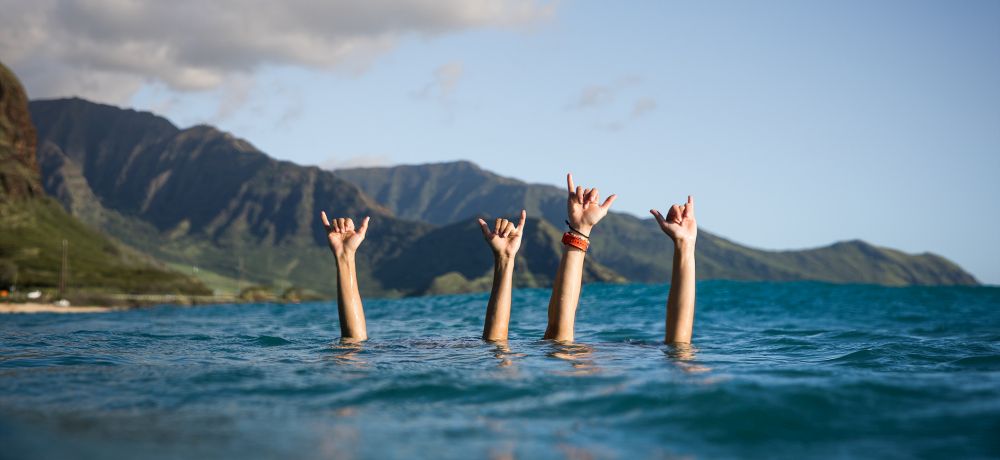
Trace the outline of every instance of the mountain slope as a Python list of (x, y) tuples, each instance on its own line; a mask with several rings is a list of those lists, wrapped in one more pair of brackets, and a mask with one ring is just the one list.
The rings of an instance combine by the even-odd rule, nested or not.
[(254, 283), (276, 286), (304, 286), (330, 294), (335, 273), (325, 249), (325, 236), (317, 220), (321, 208), (335, 215), (372, 216), (371, 242), (360, 255), (359, 277), (369, 293), (386, 291), (382, 283), (371, 276), (371, 270), (382, 258), (395, 255), (405, 244), (429, 229), (429, 225), (400, 221), (348, 183), (316, 167), (304, 167), (270, 158), (247, 142), (205, 125), (182, 130), (159, 116), (75, 99), (30, 102), (40, 141), (39, 159), (46, 190), (77, 216), (132, 245), (178, 265), (198, 266), (201, 271)]
[(3, 202), (18, 201), (45, 196), (39, 181), (38, 168), (35, 161), (36, 139), (35, 128), (26, 109), (28, 102), (26, 94), (19, 80), (7, 67), (0, 63), (0, 198)]
[[(332, 296), (335, 291), (335, 272), (318, 217), (320, 209), (337, 216), (372, 216), (371, 228), (358, 262), (360, 286), (365, 294), (406, 295), (465, 290), (469, 287), (431, 282), (466, 262), (466, 254), (441, 245), (428, 265), (421, 265), (420, 279), (407, 283), (409, 266), (422, 260), (427, 246), (437, 240), (422, 238), (434, 228), (430, 224), (399, 219), (350, 183), (328, 171), (274, 160), (245, 141), (205, 125), (182, 130), (159, 116), (75, 99), (31, 101), (32, 116), (37, 126), (40, 146), (38, 153), (46, 192), (57, 198), (72, 214), (133, 246), (180, 266), (197, 266), (204, 276), (282, 287), (300, 286)], [(595, 270), (594, 279), (610, 281), (621, 278), (609, 270)], [(558, 251), (550, 251), (535, 258), (548, 258), (558, 264)]]
[[(457, 221), (484, 211), (504, 215), (513, 215), (524, 207), (531, 216), (538, 216), (559, 228), (564, 228), (565, 210), (565, 191), (556, 187), (526, 183), (486, 171), (467, 161), (450, 163), (400, 166), (384, 168), (360, 168), (337, 170), (336, 175), (356, 184), (365, 192), (397, 214), (407, 218), (442, 224)], [(857, 241), (839, 243), (822, 248), (797, 251), (766, 251), (748, 248), (703, 230), (699, 232), (698, 277), (704, 279), (767, 280), (810, 280), (898, 285), (922, 284), (969, 285), (978, 283), (973, 277), (952, 262), (933, 254), (911, 255)], [(632, 281), (661, 282), (669, 279), (671, 246), (651, 219), (640, 219), (630, 215), (612, 212), (597, 228), (592, 247), (593, 256)]]
[[(466, 219), (431, 231), (419, 238), (410, 249), (387, 261), (377, 270), (382, 277), (395, 280), (399, 288), (413, 292), (446, 293), (471, 292), (489, 290), (492, 281), (493, 267), (493, 257), (490, 250), (483, 240), (479, 224), (472, 219)], [(561, 257), (561, 242), (562, 232), (546, 222), (538, 219), (527, 219), (521, 249), (516, 260), (515, 285), (519, 287), (543, 287), (551, 285)], [(624, 278), (597, 261), (590, 260), (584, 269), (584, 281), (623, 282)], [(460, 257), (446, 257), (449, 253)]]
[(117, 291), (131, 293), (157, 293), (208, 294), (207, 288), (197, 281), (167, 269), (145, 256), (115, 243), (66, 213), (58, 203), (44, 195), (36, 158), (36, 133), (28, 112), (28, 101), (20, 82), (6, 67), (0, 64), (0, 189), (0, 285), (5, 289), (14, 284), (24, 287), (54, 287), (59, 281), (65, 240), (69, 286), (94, 291)]

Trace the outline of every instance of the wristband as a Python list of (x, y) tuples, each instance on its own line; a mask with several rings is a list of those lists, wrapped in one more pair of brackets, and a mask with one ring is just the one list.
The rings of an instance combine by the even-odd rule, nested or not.
[(562, 238), (562, 243), (569, 246), (579, 249), (585, 252), (589, 249), (590, 242), (582, 238), (571, 232), (565, 232)]
[(568, 220), (563, 221), (565, 222), (571, 231), (589, 240), (590, 237), (572, 226)]

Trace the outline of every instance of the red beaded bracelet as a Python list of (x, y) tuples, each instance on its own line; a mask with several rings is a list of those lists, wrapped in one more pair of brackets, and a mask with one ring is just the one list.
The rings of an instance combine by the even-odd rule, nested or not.
[(586, 240), (575, 234), (571, 232), (565, 232), (562, 238), (562, 243), (569, 246), (574, 247), (581, 250), (585, 252), (588, 250), (590, 243)]

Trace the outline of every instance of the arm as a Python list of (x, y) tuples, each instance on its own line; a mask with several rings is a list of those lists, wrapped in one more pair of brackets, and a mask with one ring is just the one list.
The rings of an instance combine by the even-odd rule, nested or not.
[(483, 232), (484, 237), (492, 249), (494, 256), (494, 275), (491, 293), (487, 308), (483, 335), (483, 339), (489, 341), (506, 341), (508, 336), (508, 328), (510, 316), (512, 281), (516, 254), (520, 245), (526, 218), (526, 211), (522, 210), (519, 224), (515, 227), (513, 223), (505, 219), (497, 219), (493, 232), (483, 219), (478, 220)]
[(672, 274), (667, 304), (665, 343), (690, 343), (694, 321), (696, 281), (695, 274), (695, 246), (697, 235), (697, 224), (695, 219), (693, 198), (689, 196), (686, 205), (673, 205), (665, 218), (656, 209), (651, 211), (661, 228), (674, 242)]
[[(564, 244), (562, 258), (556, 275), (548, 310), (548, 325), (543, 338), (559, 341), (573, 341), (575, 317), (581, 288), (585, 250)], [(593, 228), (607, 213), (617, 195), (610, 195), (603, 204), (598, 204), (599, 192), (596, 188), (588, 189), (574, 186), (572, 175), (567, 174), (568, 197), (567, 206), (568, 221), (574, 234), (589, 241), (589, 236)]]
[(564, 245), (561, 259), (554, 283), (553, 289), (548, 308), (548, 324), (543, 338), (559, 341), (572, 341), (573, 337), (575, 321), (575, 314), (581, 289), (583, 267), (586, 253), (580, 249)]
[(353, 221), (348, 218), (336, 218), (331, 223), (325, 212), (321, 212), (321, 219), (327, 234), (330, 248), (336, 260), (338, 296), (338, 312), (342, 339), (357, 341), (367, 340), (366, 324), (357, 280), (355, 255), (358, 248), (365, 238), (370, 218), (365, 216), (360, 227), (355, 229)]

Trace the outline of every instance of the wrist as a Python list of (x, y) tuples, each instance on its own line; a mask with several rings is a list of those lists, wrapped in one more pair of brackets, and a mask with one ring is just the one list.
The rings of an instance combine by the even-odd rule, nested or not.
[(494, 253), (494, 259), (497, 264), (504, 265), (513, 263), (517, 253), (514, 254)]
[(592, 231), (592, 226), (584, 226), (584, 230), (580, 230), (580, 225), (572, 223), (567, 220), (565, 222), (569, 228), (569, 232), (573, 233), (589, 240), (590, 236), (590, 232)]
[(355, 259), (355, 251), (349, 250), (343, 249), (345, 250), (334, 251), (334, 254), (337, 261), (339, 263), (353, 262)]
[(674, 250), (684, 253), (694, 253), (695, 249), (696, 241), (693, 239), (674, 239)]
[(579, 236), (577, 232), (569, 231), (564, 234), (561, 240), (562, 244), (567, 247), (579, 250), (584, 253), (589, 249), (590, 245), (589, 238)]

